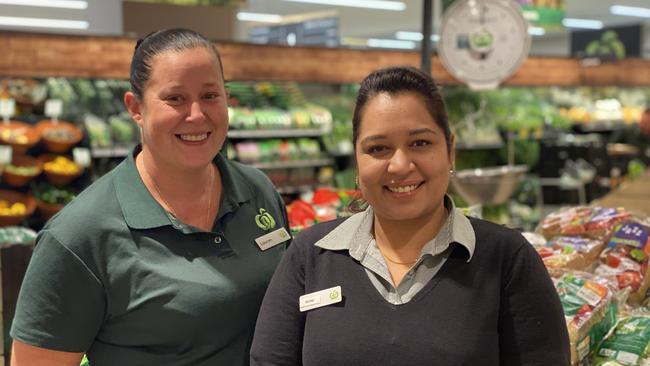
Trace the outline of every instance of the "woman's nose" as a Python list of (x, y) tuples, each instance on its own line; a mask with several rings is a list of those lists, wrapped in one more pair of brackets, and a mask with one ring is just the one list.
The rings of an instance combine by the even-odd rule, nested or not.
[(203, 111), (203, 108), (200, 102), (196, 101), (192, 102), (191, 102), (188, 116), (186, 117), (186, 121), (189, 122), (195, 122), (200, 121), (205, 118), (205, 115)]
[(401, 149), (397, 149), (392, 156), (389, 161), (388, 172), (394, 174), (398, 174), (410, 171), (413, 167), (413, 162), (409, 154)]

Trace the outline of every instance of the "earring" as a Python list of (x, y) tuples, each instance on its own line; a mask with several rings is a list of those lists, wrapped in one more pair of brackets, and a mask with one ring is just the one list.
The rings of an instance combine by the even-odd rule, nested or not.
[(358, 187), (359, 187), (359, 180), (358, 176), (355, 176), (355, 186)]
[(449, 175), (452, 176), (456, 175), (455, 174), (455, 170), (454, 169), (450, 169), (449, 171)]

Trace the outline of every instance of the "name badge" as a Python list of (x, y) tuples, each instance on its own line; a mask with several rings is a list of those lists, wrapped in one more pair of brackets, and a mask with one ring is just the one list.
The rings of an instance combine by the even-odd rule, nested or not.
[(264, 251), (286, 241), (290, 239), (290, 235), (284, 227), (276, 230), (272, 232), (266, 234), (255, 239), (255, 241), (261, 250)]
[(306, 311), (340, 302), (342, 301), (342, 295), (341, 286), (336, 286), (331, 288), (300, 296), (299, 301), (299, 307), (301, 312)]

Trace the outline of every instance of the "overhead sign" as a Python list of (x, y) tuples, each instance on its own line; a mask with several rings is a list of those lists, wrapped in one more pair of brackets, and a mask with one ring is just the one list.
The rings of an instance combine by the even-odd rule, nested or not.
[(251, 42), (261, 44), (277, 44), (293, 46), (298, 45), (316, 45), (330, 47), (336, 47), (340, 44), (338, 27), (339, 23), (338, 17), (326, 17), (328, 18), (312, 19), (299, 23), (286, 24), (253, 28), (250, 33), (250, 38)]
[(548, 0), (544, 1), (534, 0), (515, 0), (521, 6), (523, 15), (524, 17), (531, 25), (550, 29), (563, 27), (562, 22), (565, 16), (565, 0)]
[(571, 32), (571, 55), (584, 59), (592, 60), (596, 63), (614, 61), (630, 57), (641, 57), (641, 35), (642, 29), (641, 25), (608, 28), (597, 30), (587, 30)]

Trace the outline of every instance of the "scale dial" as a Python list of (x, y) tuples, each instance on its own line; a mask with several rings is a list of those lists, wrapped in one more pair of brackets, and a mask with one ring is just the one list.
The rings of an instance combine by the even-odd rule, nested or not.
[(445, 68), (456, 78), (466, 83), (473, 89), (488, 89), (497, 87), (500, 82), (513, 74), (527, 57), (530, 47), (530, 37), (528, 33), (528, 23), (523, 17), (519, 6), (511, 0), (458, 0), (449, 7), (444, 16), (438, 50)]

